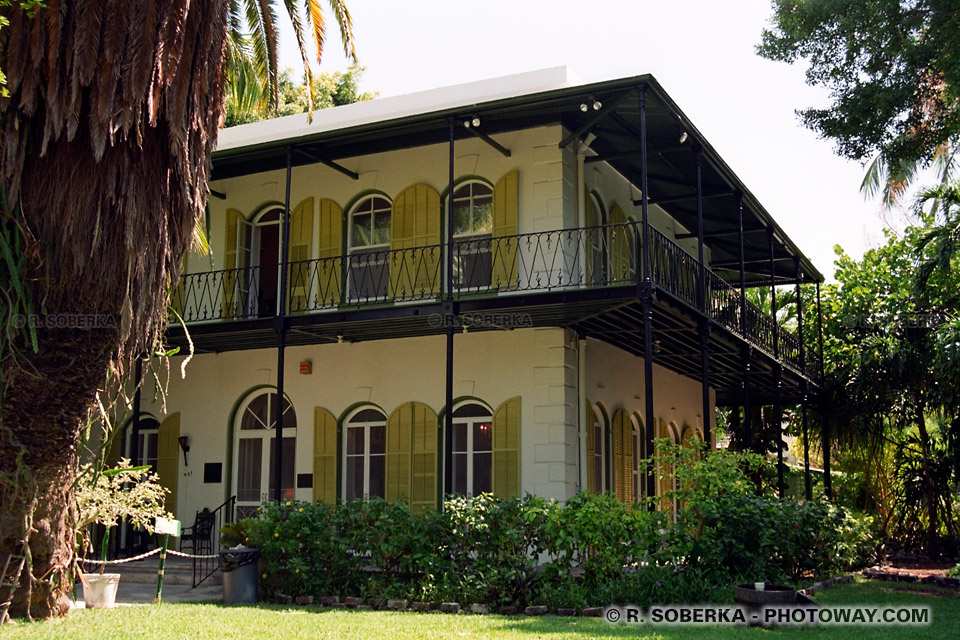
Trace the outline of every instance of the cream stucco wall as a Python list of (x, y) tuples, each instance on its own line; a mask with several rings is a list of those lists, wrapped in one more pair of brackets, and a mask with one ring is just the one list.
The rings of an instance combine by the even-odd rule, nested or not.
[[(511, 397), (521, 396), (521, 490), (564, 501), (584, 487), (582, 402), (602, 403), (610, 413), (619, 408), (643, 414), (643, 360), (614, 347), (592, 339), (578, 341), (573, 331), (552, 328), (458, 334), (455, 338), (454, 395), (476, 397), (494, 408)], [(439, 412), (444, 403), (445, 337), (435, 336), (370, 342), (288, 347), (285, 354), (285, 391), (296, 412), (298, 423), (295, 470), (297, 474), (312, 474), (313, 407), (325, 407), (340, 419), (358, 403), (371, 403), (389, 414), (403, 402), (420, 401)], [(144, 402), (143, 410), (159, 418), (179, 411), (181, 433), (191, 439), (187, 466), (179, 459), (178, 518), (192, 522), (194, 512), (204, 507), (215, 507), (234, 491), (231, 426), (236, 420), (236, 408), (255, 388), (276, 385), (277, 352), (271, 349), (198, 355), (187, 365), (185, 380), (179, 377), (180, 358), (173, 358), (165, 409), (157, 402)], [(702, 429), (700, 383), (654, 365), (655, 412), (658, 418)], [(203, 483), (203, 466), (210, 461), (223, 463), (221, 483)], [(312, 374), (299, 375), (299, 362), (312, 361)], [(311, 500), (312, 489), (296, 489), (296, 498)]]
[[(578, 485), (575, 344), (564, 329), (546, 328), (460, 334), (455, 336), (454, 397), (475, 396), (494, 408), (511, 397), (521, 396), (521, 489), (562, 500), (576, 493)], [(403, 402), (420, 401), (439, 412), (444, 403), (445, 337), (429, 337), (287, 348), (285, 355), (285, 392), (294, 407), (298, 419), (296, 474), (312, 473), (313, 431), (313, 407), (322, 406), (339, 418), (356, 403), (372, 403), (388, 414)], [(233, 488), (230, 470), (230, 426), (239, 403), (256, 387), (276, 385), (277, 352), (273, 349), (198, 355), (187, 366), (185, 380), (179, 377), (179, 358), (173, 358), (165, 410), (157, 403), (144, 402), (144, 410), (159, 418), (180, 411), (180, 432), (191, 439), (187, 467), (179, 461), (178, 517), (191, 521), (195, 510), (219, 505)], [(223, 462), (222, 483), (203, 483), (203, 465), (208, 462)], [(299, 375), (300, 361), (312, 360), (313, 374)], [(296, 489), (297, 498), (311, 500), (311, 489)]]
[[(645, 387), (644, 360), (607, 343), (593, 339), (588, 339), (580, 342), (584, 352), (585, 370), (583, 396), (592, 405), (601, 404), (610, 418), (616, 410), (623, 408), (630, 415), (639, 417), (639, 425), (642, 433), (645, 414)], [(703, 434), (702, 399), (702, 387), (699, 381), (683, 376), (654, 363), (653, 369), (654, 413), (656, 419), (675, 424), (681, 431), (687, 424)], [(710, 414), (711, 434), (715, 434), (715, 390), (710, 388)], [(581, 440), (585, 439), (585, 424), (581, 432)]]

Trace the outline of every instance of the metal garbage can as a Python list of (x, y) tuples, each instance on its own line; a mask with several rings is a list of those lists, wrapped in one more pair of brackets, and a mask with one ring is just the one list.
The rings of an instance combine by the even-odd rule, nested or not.
[(221, 551), (220, 556), (221, 569), (223, 573), (223, 604), (256, 603), (258, 598), (258, 563), (261, 552), (257, 549), (240, 546)]

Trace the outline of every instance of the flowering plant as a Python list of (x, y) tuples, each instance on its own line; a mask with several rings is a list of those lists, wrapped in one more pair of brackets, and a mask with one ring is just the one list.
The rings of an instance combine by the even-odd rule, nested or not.
[(152, 533), (154, 519), (158, 517), (172, 517), (164, 510), (164, 497), (168, 490), (159, 484), (159, 477), (154, 473), (149, 473), (149, 466), (131, 466), (130, 460), (122, 458), (114, 469), (106, 469), (99, 473), (94, 473), (90, 464), (81, 467), (80, 478), (91, 478), (90, 482), (81, 482), (76, 491), (76, 513), (75, 528), (77, 532), (79, 550), (91, 549), (90, 525), (99, 524), (106, 528), (101, 542), (101, 560), (105, 562), (111, 529), (123, 518), (128, 518), (132, 525)]

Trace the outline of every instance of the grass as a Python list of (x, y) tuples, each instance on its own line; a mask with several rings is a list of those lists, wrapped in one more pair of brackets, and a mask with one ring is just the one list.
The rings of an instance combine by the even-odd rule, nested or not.
[(933, 624), (924, 627), (862, 626), (780, 629), (704, 626), (612, 626), (600, 619), (545, 617), (539, 618), (351, 611), (272, 605), (231, 607), (215, 604), (169, 604), (123, 607), (112, 610), (76, 610), (65, 619), (7, 625), (0, 629), (1, 640), (83, 638), (215, 639), (228, 638), (256, 639), (335, 638), (422, 640), (429, 638), (486, 638), (566, 640), (576, 638), (740, 639), (763, 640), (778, 638), (831, 638), (857, 640), (880, 638), (884, 640), (942, 638), (960, 629), (960, 594), (930, 586), (868, 581), (839, 587), (818, 593), (816, 598), (822, 605), (930, 605)]

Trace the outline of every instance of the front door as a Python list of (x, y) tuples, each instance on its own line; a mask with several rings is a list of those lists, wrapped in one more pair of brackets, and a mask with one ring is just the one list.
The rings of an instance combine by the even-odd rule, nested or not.
[[(234, 452), (235, 457), (233, 485), (237, 498), (236, 518), (241, 519), (254, 516), (262, 502), (275, 499), (276, 493), (276, 413), (277, 393), (269, 391), (256, 395), (245, 404), (239, 414), (239, 420), (235, 430)], [(292, 405), (285, 399), (283, 408), (281, 458), (281, 498), (294, 498), (296, 418)]]

